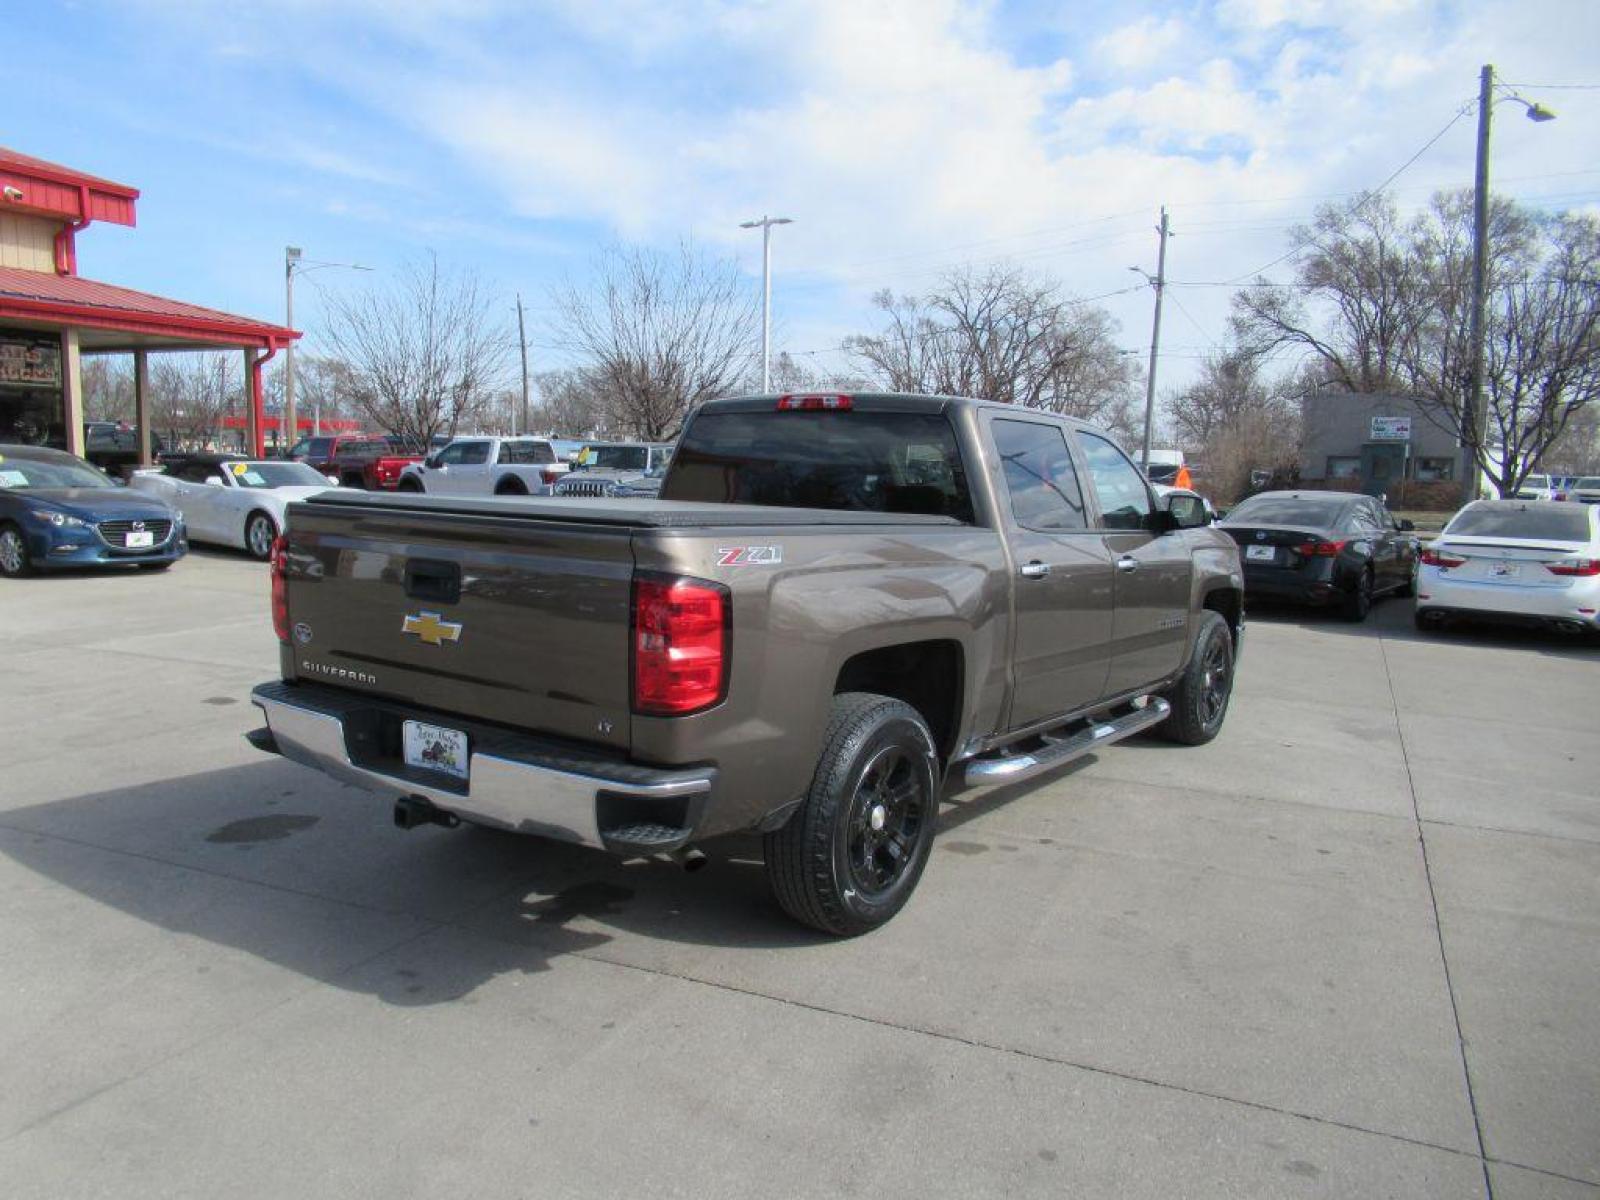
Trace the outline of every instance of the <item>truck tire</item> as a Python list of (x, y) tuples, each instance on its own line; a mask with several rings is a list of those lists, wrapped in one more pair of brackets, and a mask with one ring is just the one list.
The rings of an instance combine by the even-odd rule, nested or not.
[(830, 934), (853, 937), (881, 926), (901, 910), (915, 888), (931, 852), (939, 801), (939, 772), (936, 748), (927, 724), (915, 709), (896, 699), (870, 693), (846, 693), (834, 697), (832, 712), (811, 786), (800, 807), (781, 828), (764, 836), (766, 871), (777, 902), (794, 919)]
[(530, 493), (525, 483), (519, 478), (515, 476), (509, 476), (497, 485), (494, 494), (498, 496), (526, 496)]
[(398, 492), (412, 493), (423, 493), (426, 489), (421, 482), (413, 476), (402, 476), (395, 487)]
[(1234, 650), (1231, 628), (1219, 612), (1205, 609), (1201, 614), (1194, 650), (1180, 680), (1165, 696), (1172, 708), (1171, 714), (1157, 729), (1167, 739), (1186, 745), (1199, 745), (1211, 741), (1221, 729), (1231, 695), (1234, 673)]

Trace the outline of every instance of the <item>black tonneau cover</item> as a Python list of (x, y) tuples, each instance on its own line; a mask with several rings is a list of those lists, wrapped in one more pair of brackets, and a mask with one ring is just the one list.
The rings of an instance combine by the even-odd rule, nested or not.
[(375, 510), (391, 515), (409, 511), (439, 515), (461, 514), (521, 521), (574, 523), (632, 528), (697, 528), (826, 526), (831, 527), (960, 526), (954, 518), (934, 515), (667, 501), (652, 498), (626, 499), (535, 497), (437, 497), (411, 493), (382, 494), (352, 489), (331, 489), (298, 502), (316, 508)]

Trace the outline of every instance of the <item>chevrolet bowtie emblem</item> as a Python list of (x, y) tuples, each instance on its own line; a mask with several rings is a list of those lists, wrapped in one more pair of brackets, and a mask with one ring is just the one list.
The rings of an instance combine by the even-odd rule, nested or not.
[(406, 615), (403, 620), (402, 633), (417, 635), (424, 644), (439, 646), (447, 642), (455, 642), (460, 640), (463, 624), (444, 621), (438, 613), (424, 611), (415, 615)]

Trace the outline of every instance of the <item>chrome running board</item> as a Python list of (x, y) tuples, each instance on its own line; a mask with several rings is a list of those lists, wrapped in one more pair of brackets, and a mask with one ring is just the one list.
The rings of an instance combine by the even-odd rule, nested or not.
[(1029, 751), (972, 759), (964, 765), (963, 782), (970, 787), (1018, 782), (1069, 763), (1103, 746), (1121, 740), (1161, 722), (1170, 714), (1170, 703), (1161, 697), (1146, 697), (1123, 715), (1107, 720), (1095, 722), (1080, 730), (1063, 736), (1047, 732), (1035, 740), (1044, 743)]

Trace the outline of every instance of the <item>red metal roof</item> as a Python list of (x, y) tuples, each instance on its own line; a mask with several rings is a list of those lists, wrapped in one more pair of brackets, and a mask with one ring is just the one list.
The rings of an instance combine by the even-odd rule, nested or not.
[(76, 276), (59, 275), (15, 268), (0, 268), (0, 316), (37, 320), (164, 335), (198, 341), (217, 340), (244, 345), (278, 346), (301, 336), (297, 330)]
[(85, 184), (97, 190), (104, 191), (130, 199), (137, 199), (141, 193), (136, 188), (82, 172), (0, 146), (0, 169), (10, 168), (56, 182), (72, 185)]

